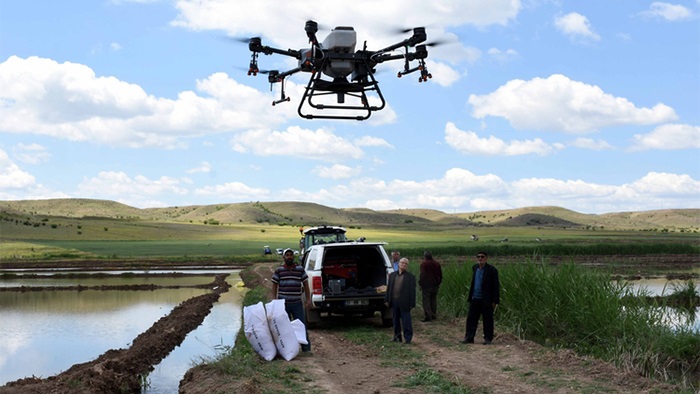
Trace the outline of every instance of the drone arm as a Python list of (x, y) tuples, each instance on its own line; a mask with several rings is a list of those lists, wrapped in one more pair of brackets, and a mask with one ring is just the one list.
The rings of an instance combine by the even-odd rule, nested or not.
[(296, 67), (296, 68), (286, 71), (277, 75), (278, 82), (289, 76), (298, 72), (302, 70), (302, 68), (300, 67)]
[(277, 54), (293, 57), (297, 59), (301, 59), (301, 55), (300, 51), (290, 49), (284, 50), (272, 47), (266, 46), (261, 46), (253, 52), (260, 52), (266, 55), (270, 55), (274, 53)]
[(383, 53), (384, 50), (376, 52), (371, 58), (375, 63), (381, 63), (386, 61), (397, 60), (405, 60), (410, 61), (424, 59), (428, 57), (428, 53), (427, 48), (423, 45), (418, 45), (415, 52), (408, 52), (404, 54), (397, 54)]
[(413, 28), (413, 35), (409, 38), (398, 43), (389, 46), (385, 48), (378, 51), (379, 53), (386, 52), (390, 52), (402, 47), (413, 47), (423, 42), (427, 39), (425, 28), (421, 27)]
[[(248, 73), (248, 75), (256, 75), (259, 71), (257, 61), (259, 53), (262, 53), (266, 55), (270, 55), (274, 53), (283, 55), (293, 57), (299, 60), (301, 59), (302, 55), (300, 51), (291, 49), (285, 50), (267, 46), (263, 46), (259, 37), (255, 37), (250, 39), (249, 44), (249, 49), (252, 53)], [(272, 83), (272, 80), (269, 81)]]
[(285, 95), (285, 88), (284, 86), (285, 82), (285, 78), (293, 74), (302, 70), (301, 67), (298, 67), (293, 69), (286, 71), (282, 73), (274, 72), (270, 72), (268, 76), (268, 80), (270, 84), (270, 88), (272, 89), (272, 85), (277, 82), (281, 83), (281, 95), (280, 99), (272, 102), (273, 107), (274, 106), (280, 103), (290, 101), (290, 98)]

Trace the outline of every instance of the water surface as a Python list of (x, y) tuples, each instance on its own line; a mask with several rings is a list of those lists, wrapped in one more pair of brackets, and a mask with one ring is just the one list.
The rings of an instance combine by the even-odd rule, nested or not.
[[(74, 364), (91, 361), (110, 349), (127, 348), (135, 338), (185, 300), (209, 292), (205, 289), (182, 288), (147, 291), (88, 290), (84, 291), (63, 290), (19, 292), (0, 292), (0, 385), (25, 377), (35, 376), (43, 378), (63, 372)], [(187, 337), (148, 377), (149, 385), (145, 393), (176, 393), (180, 379), (195, 362), (215, 355), (224, 348), (233, 346), (236, 335), (241, 326), (241, 295), (235, 285), (238, 281), (238, 271), (231, 271), (227, 281), (234, 287), (222, 295), (200, 327), (190, 333)], [(139, 284), (171, 285), (194, 285), (212, 282), (212, 276), (176, 277), (155, 276), (146, 278), (136, 277), (82, 278), (77, 279), (61, 278), (24, 279), (18, 278), (8, 281), (0, 281), (0, 286), (89, 286)]]

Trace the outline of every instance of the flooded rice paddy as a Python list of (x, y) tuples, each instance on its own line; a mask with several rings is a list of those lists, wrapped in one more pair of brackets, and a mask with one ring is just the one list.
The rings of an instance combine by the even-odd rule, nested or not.
[[(199, 327), (189, 333), (181, 345), (177, 347), (147, 376), (145, 393), (176, 393), (178, 384), (187, 370), (203, 359), (213, 357), (219, 352), (234, 345), (234, 339), (241, 326), (241, 294), (235, 286), (239, 279), (237, 270), (200, 270), (195, 272), (137, 272), (126, 275), (122, 272), (112, 272), (99, 274), (72, 272), (77, 277), (53, 276), (41, 272), (39, 277), (24, 280), (20, 274), (14, 279), (0, 279), (0, 385), (26, 377), (45, 378), (63, 372), (75, 364), (91, 361), (110, 349), (128, 348), (134, 339), (185, 300), (207, 293), (212, 289), (183, 286), (201, 286), (211, 282), (216, 274), (228, 273), (227, 282), (233, 286), (228, 292), (223, 293)], [(146, 286), (147, 290), (116, 290), (125, 286), (135, 288)], [(6, 291), (24, 286), (23, 291)], [(114, 288), (114, 290), (99, 290), (95, 288)], [(76, 286), (88, 289), (76, 291)], [(38, 273), (23, 272), (24, 276)]]

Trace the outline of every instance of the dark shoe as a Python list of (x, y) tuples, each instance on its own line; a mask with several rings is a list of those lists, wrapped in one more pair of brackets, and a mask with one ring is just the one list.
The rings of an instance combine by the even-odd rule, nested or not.
[(412, 343), (410, 341), (406, 341), (405, 343), (406, 345), (410, 345)]
[(402, 338), (400, 337), (395, 337), (391, 340), (394, 342), (402, 342)]
[(475, 340), (466, 338), (462, 340), (461, 339), (460, 343), (465, 344), (473, 344)]
[(420, 321), (422, 322), (429, 322), (433, 319), (425, 318)]
[(490, 340), (485, 340), (483, 343), (483, 345), (488, 345), (492, 344), (492, 341)]

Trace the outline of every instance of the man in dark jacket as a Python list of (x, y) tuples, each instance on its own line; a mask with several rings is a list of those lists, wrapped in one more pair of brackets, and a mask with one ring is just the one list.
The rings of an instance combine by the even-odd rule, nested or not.
[(406, 344), (410, 344), (413, 334), (411, 315), (411, 309), (415, 307), (416, 291), (416, 280), (414, 275), (407, 270), (409, 262), (406, 258), (399, 259), (399, 270), (390, 274), (385, 299), (386, 305), (392, 309), (394, 333), (393, 341), (398, 342), (402, 342), (402, 325), (403, 327), (403, 338)]
[(473, 273), (468, 298), (470, 305), (466, 322), (466, 333), (464, 338), (460, 343), (474, 343), (474, 339), (478, 323), (480, 317), (483, 317), (483, 326), (484, 340), (483, 345), (491, 344), (494, 334), (494, 311), (500, 300), (500, 284), (498, 274), (498, 270), (493, 266), (487, 263), (488, 256), (486, 252), (480, 252), (476, 255), (478, 263), (473, 265), (472, 269)]
[(424, 317), (423, 322), (428, 322), (437, 319), (437, 298), (439, 287), (442, 281), (442, 272), (440, 263), (435, 260), (434, 259), (431, 252), (427, 251), (424, 254), (424, 259), (420, 266), (420, 270), (419, 285), (422, 291), (422, 304), (424, 312)]

